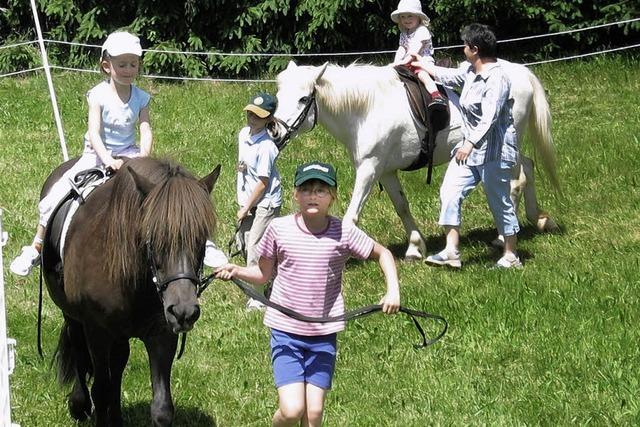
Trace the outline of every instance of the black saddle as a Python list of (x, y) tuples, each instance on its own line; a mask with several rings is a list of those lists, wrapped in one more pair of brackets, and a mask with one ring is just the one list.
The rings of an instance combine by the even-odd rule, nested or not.
[(74, 201), (80, 199), (80, 203), (84, 203), (84, 199), (82, 195), (82, 190), (92, 183), (107, 176), (104, 170), (95, 168), (79, 172), (74, 178), (72, 182), (72, 189), (62, 199), (53, 211), (46, 228), (45, 240), (49, 244), (42, 247), (49, 247), (57, 256), (54, 257), (57, 262), (55, 267), (61, 274), (62, 270), (62, 260), (59, 255), (61, 251), (61, 241), (64, 224), (70, 209)]
[(431, 182), (431, 172), (433, 164), (433, 154), (435, 147), (435, 139), (437, 132), (445, 128), (449, 125), (450, 115), (448, 104), (448, 98), (446, 93), (439, 85), (438, 88), (442, 96), (442, 101), (433, 99), (415, 73), (405, 66), (400, 65), (394, 67), (405, 87), (408, 99), (413, 115), (426, 130), (425, 135), (421, 142), (421, 147), (419, 156), (409, 167), (403, 170), (411, 171), (427, 166), (428, 170), (427, 183)]

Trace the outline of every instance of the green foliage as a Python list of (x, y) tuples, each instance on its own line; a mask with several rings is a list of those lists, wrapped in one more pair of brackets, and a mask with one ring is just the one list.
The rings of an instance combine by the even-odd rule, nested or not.
[[(34, 68), (41, 66), (41, 59), (38, 48), (36, 44), (27, 44), (9, 48), (0, 49), (0, 73), (9, 73)], [(5, 44), (8, 46), (20, 43), (22, 40), (11, 37), (6, 40)]]
[[(95, 0), (39, 0), (41, 18), (46, 38), (99, 45), (110, 31), (126, 27), (141, 36), (144, 47), (150, 49), (218, 53), (314, 53), (395, 50), (399, 31), (388, 15), (397, 7), (397, 0), (192, 0), (174, 3), (155, 0), (142, 0), (135, 2), (107, 2)], [(495, 27), (499, 40), (586, 27), (640, 16), (640, 3), (627, 0), (605, 0), (598, 2), (578, 0), (430, 0), (423, 2), (423, 8), (430, 17), (435, 46), (459, 45), (459, 29), (470, 22), (481, 22)], [(148, 70), (158, 74), (199, 77), (208, 76), (226, 78), (263, 76), (279, 71), (290, 58), (254, 56), (237, 56), (181, 54), (170, 58), (168, 53), (159, 53), (143, 60)], [(613, 46), (624, 46), (630, 38), (640, 35), (640, 22), (595, 30), (522, 42), (501, 44), (501, 55), (513, 60), (533, 60), (561, 54), (582, 53)], [(29, 40), (35, 38), (29, 2), (20, 0), (8, 0), (6, 10), (0, 13), (0, 40)], [(74, 67), (94, 67), (99, 55), (94, 49), (49, 43), (51, 63)], [(333, 62), (348, 63), (358, 59), (366, 61), (389, 61), (391, 54), (379, 58), (346, 56), (330, 58)], [(309, 63), (324, 62), (324, 57), (306, 57), (302, 61)], [(454, 50), (437, 55), (459, 55)], [(4, 60), (0, 67), (10, 66), (9, 61)]]

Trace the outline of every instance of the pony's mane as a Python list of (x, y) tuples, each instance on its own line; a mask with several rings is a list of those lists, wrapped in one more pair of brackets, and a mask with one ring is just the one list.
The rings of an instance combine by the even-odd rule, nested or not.
[(112, 218), (107, 223), (107, 240), (105, 250), (107, 261), (107, 273), (111, 281), (123, 287), (135, 287), (149, 269), (147, 258), (146, 241), (151, 244), (157, 261), (174, 257), (179, 253), (184, 253), (190, 262), (195, 265), (202, 253), (206, 239), (213, 234), (216, 224), (216, 217), (208, 192), (191, 174), (182, 167), (171, 162), (145, 158), (142, 167), (136, 167), (135, 172), (156, 184), (145, 197), (137, 187), (132, 175), (125, 170), (120, 170), (116, 176), (106, 218)]
[(332, 114), (355, 112), (366, 113), (371, 109), (375, 102), (384, 102), (390, 91), (399, 81), (395, 72), (392, 67), (367, 65), (354, 63), (346, 67), (334, 65), (329, 65), (318, 84), (318, 97), (327, 110)]

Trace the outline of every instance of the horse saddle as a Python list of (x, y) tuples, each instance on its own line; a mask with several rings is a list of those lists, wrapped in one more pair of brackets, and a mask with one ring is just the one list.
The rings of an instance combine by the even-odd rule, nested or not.
[(430, 183), (433, 152), (435, 148), (435, 137), (438, 131), (442, 130), (448, 126), (450, 117), (447, 93), (440, 87), (438, 87), (444, 102), (435, 102), (415, 73), (405, 66), (400, 65), (394, 67), (400, 79), (404, 85), (411, 110), (411, 114), (418, 125), (425, 129), (425, 135), (421, 142), (421, 149), (418, 157), (406, 170), (415, 170), (428, 165), (429, 170), (427, 182)]
[(108, 180), (112, 176), (103, 169), (97, 168), (93, 168), (78, 173), (71, 182), (72, 189), (62, 199), (53, 211), (51, 216), (47, 225), (45, 240), (50, 243), (51, 247), (55, 253), (59, 255), (60, 262), (56, 268), (61, 270), (63, 263), (64, 246), (66, 234), (72, 219), (79, 206), (83, 204), (90, 193), (98, 186)]

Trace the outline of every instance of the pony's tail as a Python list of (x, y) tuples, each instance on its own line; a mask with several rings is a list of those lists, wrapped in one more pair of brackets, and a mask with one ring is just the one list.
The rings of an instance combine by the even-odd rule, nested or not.
[(70, 320), (65, 320), (62, 327), (59, 338), (57, 347), (53, 356), (53, 360), (57, 367), (57, 378), (60, 385), (67, 385), (74, 382), (77, 374), (89, 376), (93, 375), (93, 370), (87, 346), (81, 324)]
[(534, 148), (541, 161), (546, 174), (554, 190), (561, 193), (561, 189), (556, 170), (556, 155), (551, 132), (552, 122), (549, 105), (545, 95), (545, 91), (537, 77), (533, 73), (529, 72), (529, 80), (533, 89), (533, 105), (529, 125), (531, 131)]

